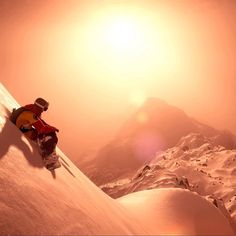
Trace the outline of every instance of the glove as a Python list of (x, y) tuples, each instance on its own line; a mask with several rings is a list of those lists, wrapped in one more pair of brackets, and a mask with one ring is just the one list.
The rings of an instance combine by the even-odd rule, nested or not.
[(57, 132), (58, 132), (60, 131), (56, 128), (52, 126), (46, 125), (40, 129), (38, 133), (40, 135), (52, 133)]
[(29, 123), (25, 123), (27, 124), (23, 124), (20, 128), (20, 130), (24, 133), (25, 133), (33, 129), (32, 125)]

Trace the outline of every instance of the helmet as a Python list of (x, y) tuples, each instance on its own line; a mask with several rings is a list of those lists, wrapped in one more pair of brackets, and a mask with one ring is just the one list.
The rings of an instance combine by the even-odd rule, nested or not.
[(49, 103), (45, 100), (42, 98), (37, 98), (34, 103), (35, 105), (39, 107), (44, 111), (46, 111), (48, 109)]

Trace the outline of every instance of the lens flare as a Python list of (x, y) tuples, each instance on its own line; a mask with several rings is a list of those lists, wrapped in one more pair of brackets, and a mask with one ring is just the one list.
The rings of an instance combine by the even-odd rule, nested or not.
[(151, 160), (154, 157), (155, 153), (163, 149), (165, 145), (163, 138), (158, 134), (157, 133), (149, 132), (142, 132), (142, 133), (138, 135), (134, 138), (133, 145), (133, 149), (135, 157), (140, 160), (147, 162)]
[(148, 114), (145, 112), (138, 112), (138, 114), (136, 116), (136, 121), (141, 124), (146, 124), (148, 122), (149, 118)]

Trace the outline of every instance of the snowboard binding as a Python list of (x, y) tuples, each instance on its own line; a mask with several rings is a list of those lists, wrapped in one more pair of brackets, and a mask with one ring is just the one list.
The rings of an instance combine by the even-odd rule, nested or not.
[(61, 164), (59, 160), (59, 156), (54, 152), (48, 156), (43, 158), (43, 162), (45, 167), (49, 170), (51, 171), (57, 168), (60, 168), (61, 166)]

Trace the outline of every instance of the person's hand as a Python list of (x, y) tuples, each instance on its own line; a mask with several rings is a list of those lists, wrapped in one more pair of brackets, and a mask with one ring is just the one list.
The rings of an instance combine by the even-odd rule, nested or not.
[(47, 125), (43, 127), (42, 127), (39, 132), (39, 136), (41, 134), (46, 134), (55, 132), (59, 132), (60, 131), (56, 128), (52, 126)]
[(21, 125), (20, 130), (23, 132), (27, 132), (33, 129), (32, 125), (30, 123), (26, 123), (26, 124)]

